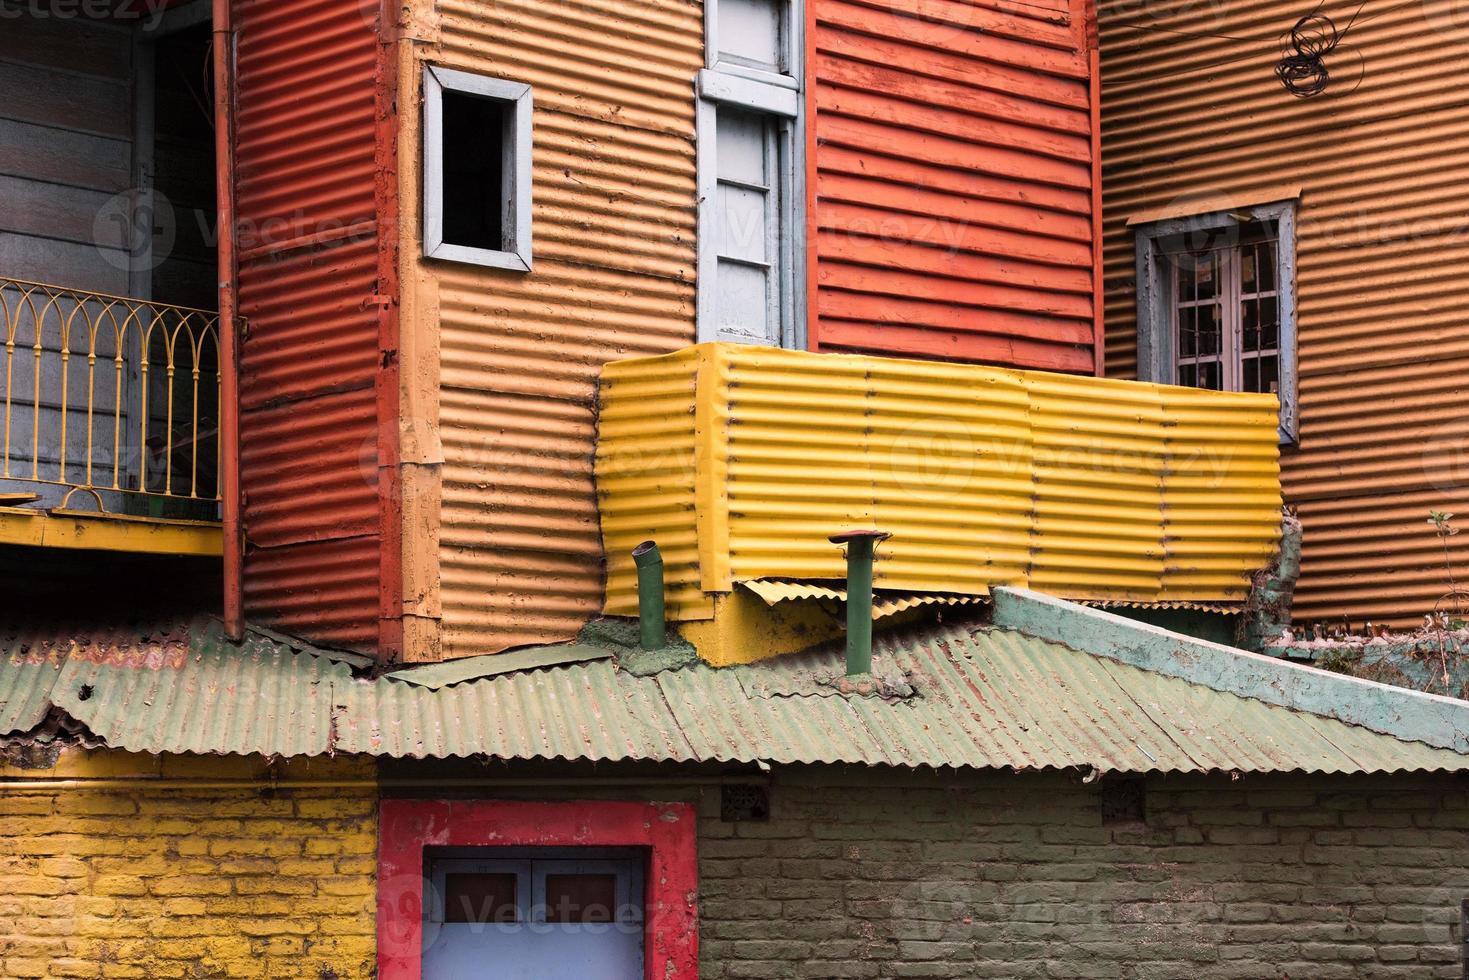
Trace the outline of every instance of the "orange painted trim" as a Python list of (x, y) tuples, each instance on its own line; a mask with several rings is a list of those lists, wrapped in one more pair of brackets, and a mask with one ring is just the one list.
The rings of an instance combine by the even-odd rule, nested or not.
[(237, 293), (236, 230), (234, 199), (235, 90), (234, 81), (234, 43), (230, 0), (213, 0), (212, 8), (217, 225), (220, 232), (217, 255), (219, 284), (220, 400), (221, 485), (223, 536), (223, 617), (226, 634), (233, 639), (242, 639), (244, 631), (243, 596), (243, 534), (240, 472), (238, 334), (236, 326)]
[(404, 612), (402, 544), (404, 530), (401, 463), (400, 387), (401, 364), (399, 354), (401, 285), (399, 266), (398, 114), (397, 3), (381, 0), (378, 16), (378, 49), (375, 69), (376, 97), (375, 142), (376, 171), (374, 192), (377, 217), (377, 283), (379, 366), (375, 379), (377, 422), (377, 462), (380, 532), (378, 655), (381, 662), (398, 662), (403, 656)]
[(1104, 236), (1102, 180), (1101, 107), (1101, 86), (1099, 30), (1095, 0), (1077, 0), (1082, 7), (1086, 49), (1088, 53), (1092, 160), (1093, 258), (1094, 333), (1093, 348), (1094, 374), (1098, 377), (1105, 376), (1105, 313)]
[(808, 0), (804, 5), (804, 51), (802, 61), (804, 102), (806, 199), (805, 204), (806, 266), (806, 305), (807, 349), (814, 351), (821, 349), (818, 270), (819, 249), (817, 229), (818, 177), (817, 106), (814, 67), (816, 63), (816, 7), (818, 0)]

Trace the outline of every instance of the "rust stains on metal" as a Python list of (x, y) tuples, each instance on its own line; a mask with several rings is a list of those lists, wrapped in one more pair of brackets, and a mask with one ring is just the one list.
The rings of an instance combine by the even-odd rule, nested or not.
[(380, 555), (394, 538), (391, 483), (397, 425), (396, 402), (373, 397), (383, 384), (384, 316), (381, 299), (394, 285), (382, 277), (382, 222), (397, 220), (382, 177), (384, 124), (391, 126), (391, 106), (383, 94), (393, 73), (382, 66), (392, 52), (380, 42), (377, 7), (354, 0), (232, 0), (235, 41), (235, 236), (239, 308), (251, 326), (241, 345), (240, 479), (244, 496), (244, 591), (246, 612), (255, 620), (291, 626), (325, 642), (349, 642), (363, 650), (377, 650), (392, 633), (398, 586), (392, 563)]
[[(1276, 79), (1277, 38), (1303, 11), (1284, 5), (1225, 0), (1206, 11), (1173, 0), (1149, 6), (1145, 31), (1133, 28), (1137, 13), (1120, 5), (1101, 6), (1106, 219), (1107, 351), (1109, 373), (1128, 378), (1137, 370), (1132, 216), (1200, 213), (1228, 208), (1230, 202), (1299, 197), (1296, 225), (1300, 446), (1282, 453), (1285, 499), (1298, 510), (1305, 530), (1302, 570), (1293, 609), (1297, 620), (1416, 626), (1448, 589), (1437, 539), (1425, 522), (1429, 509), (1459, 510), (1464, 484), (1461, 451), (1469, 424), (1456, 393), (1469, 366), (1469, 340), (1460, 328), (1469, 312), (1464, 291), (1444, 287), (1469, 269), (1461, 234), (1469, 187), (1469, 154), (1462, 140), (1469, 33), (1451, 0), (1430, 0), (1405, 7), (1369, 0), (1352, 29), (1351, 44), (1365, 57), (1364, 68), (1337, 63), (1331, 91), (1307, 101), (1290, 97)], [(1469, 577), (1469, 537), (1453, 540), (1455, 575)]]
[[(432, 689), (385, 677), (367, 681), (337, 658), (255, 634), (241, 647), (223, 642), (216, 624), (192, 631), (183, 662), (153, 668), (105, 658), (62, 656), (41, 666), (0, 655), (1, 712), (32, 719), (41, 705), (63, 709), (92, 738), (129, 751), (305, 755), (339, 753), (394, 757), (688, 761), (1035, 769), (1095, 769), (1101, 772), (1331, 772), (1462, 771), (1469, 756), (1368, 730), (1308, 711), (1264, 703), (1006, 630), (954, 624), (880, 634), (875, 644), (875, 684), (849, 687), (832, 681), (842, 672), (841, 650), (832, 647), (727, 670), (698, 665), (638, 678), (607, 659), (467, 679)], [(1401, 711), (1423, 695), (1371, 684)]]
[[(512, 273), (420, 259), (415, 229), (404, 228), (403, 246), (412, 258), (404, 331), (436, 331), (439, 355), (434, 369), (443, 460), (438, 553), (443, 655), (452, 658), (571, 638), (601, 605), (602, 556), (592, 475), (596, 381), (602, 364), (622, 357), (677, 350), (694, 339), (695, 204), (693, 77), (704, 62), (701, 5), (650, 0), (583, 0), (571, 6), (538, 0), (440, 0), (414, 51), (414, 85), (423, 62), (530, 84), (534, 90), (533, 271)], [(405, 117), (404, 145), (417, 145), (417, 119)]]

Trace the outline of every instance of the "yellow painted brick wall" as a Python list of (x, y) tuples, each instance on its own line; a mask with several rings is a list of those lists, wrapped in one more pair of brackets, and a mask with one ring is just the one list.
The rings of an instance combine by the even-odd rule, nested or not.
[[(124, 753), (67, 752), (54, 770), (0, 770), (0, 977), (282, 977), (333, 980), (373, 976), (375, 962), (377, 807), (371, 762), (321, 759), (267, 769), (259, 759), (132, 756)], [(101, 786), (38, 788), (24, 783), (33, 780), (108, 780)], [(225, 785), (274, 773), (277, 789)], [(133, 782), (168, 780), (167, 784), (132, 786)]]

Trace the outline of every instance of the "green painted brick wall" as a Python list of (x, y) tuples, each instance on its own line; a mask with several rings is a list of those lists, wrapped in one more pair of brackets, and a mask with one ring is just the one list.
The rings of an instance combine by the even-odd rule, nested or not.
[(701, 801), (701, 978), (749, 978), (1028, 977), (1139, 980), (1328, 980), (1459, 977), (1459, 908), (1469, 894), (1469, 782), (1453, 777), (1155, 777), (1146, 782), (1146, 825), (1103, 825), (1098, 788), (1064, 775), (1011, 774), (953, 777), (778, 769), (773, 778), (769, 823), (726, 823), (719, 820), (718, 789), (705, 790)]

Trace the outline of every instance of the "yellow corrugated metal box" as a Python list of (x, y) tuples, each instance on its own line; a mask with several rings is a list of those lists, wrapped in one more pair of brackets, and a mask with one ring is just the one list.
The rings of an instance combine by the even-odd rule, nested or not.
[(841, 579), (845, 560), (828, 535), (860, 526), (893, 534), (879, 549), (874, 584), (881, 589), (984, 595), (993, 584), (1020, 584), (1079, 599), (1238, 602), (1247, 597), (1253, 572), (1267, 564), (1278, 536), (1281, 503), (1275, 434), (1277, 402), (1270, 395), (1224, 395), (1158, 385), (968, 365), (706, 343), (672, 355), (613, 362), (603, 370), (596, 470), (608, 571), (607, 614), (634, 615), (637, 589), (629, 552), (639, 540), (657, 539), (667, 555), (668, 611), (674, 621), (712, 617), (712, 595), (761, 578)]

